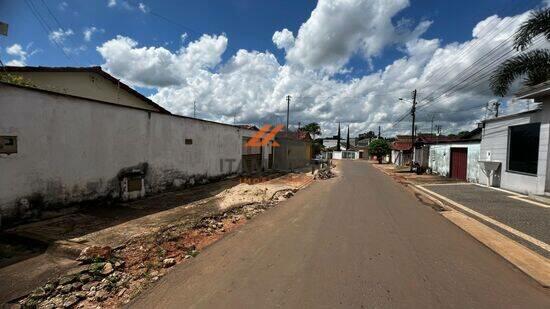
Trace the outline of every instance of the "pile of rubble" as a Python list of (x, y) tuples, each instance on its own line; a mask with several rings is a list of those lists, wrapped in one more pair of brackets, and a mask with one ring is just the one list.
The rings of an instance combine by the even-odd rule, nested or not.
[(112, 255), (112, 251), (110, 247), (91, 246), (84, 249), (78, 259), (83, 264), (61, 277), (51, 280), (44, 285), (36, 289), (18, 303), (25, 308), (70, 308), (85, 300), (100, 302), (104, 300), (114, 292), (118, 292), (124, 289), (131, 278), (127, 274), (123, 272), (125, 261)]
[(320, 169), (316, 174), (314, 178), (317, 179), (325, 180), (328, 179), (335, 177), (335, 174), (330, 170), (332, 169)]
[[(226, 233), (278, 203), (293, 196), (296, 190), (291, 188), (275, 186), (259, 190), (243, 185), (232, 192), (226, 192), (221, 196), (228, 204), (219, 208), (219, 213), (202, 218), (192, 226), (185, 224), (170, 226), (155, 234), (133, 238), (124, 245), (114, 250), (106, 246), (91, 246), (83, 250), (78, 259), (81, 265), (63, 276), (51, 280), (36, 290), (18, 302), (23, 308), (85, 308), (116, 307), (127, 303), (150, 283), (158, 280), (173, 266), (198, 255), (200, 250), (220, 238)], [(241, 198), (232, 198), (235, 193), (239, 193)], [(229, 200), (233, 202), (233, 206), (229, 206)]]

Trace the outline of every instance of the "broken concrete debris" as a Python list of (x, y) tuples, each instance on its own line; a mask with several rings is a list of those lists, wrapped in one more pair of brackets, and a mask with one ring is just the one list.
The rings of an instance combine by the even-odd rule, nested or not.
[(90, 262), (94, 260), (107, 260), (111, 257), (111, 253), (112, 249), (110, 247), (106, 246), (91, 246), (84, 249), (83, 249), (80, 255), (77, 259), (78, 261), (85, 262)]
[[(127, 303), (147, 285), (160, 279), (171, 268), (179, 263), (197, 256), (203, 248), (220, 238), (226, 233), (278, 203), (293, 196), (297, 190), (295, 187), (278, 184), (258, 190), (250, 185), (244, 184), (232, 192), (225, 191), (218, 197), (225, 203), (212, 212), (204, 213), (202, 218), (191, 225), (187, 222), (176, 223), (159, 230), (152, 234), (136, 236), (114, 249), (108, 246), (90, 246), (83, 249), (78, 258), (81, 265), (62, 276), (51, 280), (18, 302), (22, 307), (45, 308), (61, 308), (116, 307)], [(231, 198), (235, 194), (240, 195), (238, 199)]]

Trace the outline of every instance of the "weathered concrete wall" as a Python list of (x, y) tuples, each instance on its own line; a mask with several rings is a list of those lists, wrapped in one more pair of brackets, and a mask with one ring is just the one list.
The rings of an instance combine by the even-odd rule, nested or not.
[(480, 154), (480, 143), (453, 143), (451, 144), (444, 144), (430, 145), (429, 152), (429, 166), (432, 170), (432, 172), (442, 176), (449, 177), (450, 175), (450, 158), (451, 148), (467, 148), (467, 172), (466, 177), (468, 182), (479, 182), (480, 173), (481, 173), (478, 162)]
[(19, 75), (28, 80), (39, 89), (47, 90), (60, 93), (73, 95), (111, 103), (151, 110), (158, 111), (156, 108), (146, 103), (141, 99), (119, 87), (111, 81), (96, 73), (90, 72), (18, 72), (13, 74)]
[(274, 156), (274, 169), (281, 170), (290, 170), (304, 167), (310, 165), (311, 155), (311, 143), (291, 139), (281, 138), (282, 139), (277, 138), (276, 140), (281, 146), (273, 148)]
[[(492, 183), (497, 186), (500, 182), (500, 187), (514, 191), (529, 194), (544, 194), (547, 184), (546, 177), (548, 172), (547, 165), (550, 153), (548, 148), (550, 135), (549, 133), (550, 127), (550, 107), (543, 105), (543, 110), (538, 112), (532, 113), (520, 114), (516, 116), (504, 117), (498, 120), (485, 122), (485, 127), (482, 132), (482, 137), (480, 155), (481, 160), (494, 161), (501, 162), (500, 172), (499, 176), (494, 177)], [(511, 126), (541, 122), (540, 129), (539, 151), (537, 171), (537, 175), (530, 175), (507, 171), (509, 127)], [(487, 177), (484, 173), (480, 173), (480, 183), (487, 184)]]
[[(15, 135), (18, 139), (18, 153), (0, 156), (0, 211), (4, 219), (24, 216), (38, 212), (44, 207), (101, 198), (111, 198), (120, 196), (119, 171), (146, 162), (145, 187), (147, 193), (160, 191), (175, 186), (188, 185), (236, 172), (241, 159), (242, 135), (241, 129), (231, 126), (108, 104), (43, 92), (35, 90), (0, 84), (0, 135)], [(231, 171), (227, 162), (233, 162)]]

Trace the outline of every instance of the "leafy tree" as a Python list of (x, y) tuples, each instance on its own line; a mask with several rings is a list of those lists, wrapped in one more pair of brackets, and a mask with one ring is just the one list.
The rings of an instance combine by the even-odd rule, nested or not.
[(316, 135), (320, 135), (321, 133), (321, 129), (320, 125), (316, 122), (312, 122), (304, 126), (301, 130), (307, 132), (311, 134), (314, 139)]
[(495, 95), (505, 96), (514, 80), (524, 75), (524, 85), (531, 86), (538, 84), (550, 79), (550, 49), (537, 49), (529, 51), (525, 51), (532, 43), (533, 39), (539, 35), (543, 35), (546, 39), (550, 41), (550, 7), (545, 9), (533, 12), (528, 20), (524, 22), (516, 32), (514, 38), (514, 50), (523, 51), (523, 53), (508, 59), (497, 68), (491, 77), (490, 84), (492, 90)]
[(374, 155), (377, 157), (379, 163), (382, 163), (382, 158), (386, 155), (390, 153), (390, 147), (387, 141), (383, 139), (375, 139), (368, 145), (369, 154)]
[(458, 133), (458, 137), (462, 138), (471, 132), (468, 131), (461, 131)]
[(375, 132), (373, 131), (369, 131), (366, 133), (362, 133), (358, 135), (359, 139), (361, 139), (376, 138), (377, 136)]

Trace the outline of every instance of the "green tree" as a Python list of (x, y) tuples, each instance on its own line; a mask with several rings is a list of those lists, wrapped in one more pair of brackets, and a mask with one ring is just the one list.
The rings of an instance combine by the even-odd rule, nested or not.
[(508, 91), (511, 84), (519, 77), (524, 76), (524, 85), (531, 86), (538, 84), (550, 79), (550, 49), (537, 49), (525, 51), (532, 43), (533, 39), (539, 35), (543, 35), (546, 39), (550, 41), (550, 7), (545, 9), (533, 12), (528, 20), (523, 23), (516, 32), (514, 38), (514, 48), (522, 53), (507, 60), (497, 68), (491, 77), (490, 84), (492, 90), (495, 95), (505, 96)]
[(366, 133), (362, 133), (358, 135), (359, 139), (361, 139), (376, 138), (377, 136), (375, 132), (373, 131), (369, 131)]
[(312, 136), (314, 140), (315, 138), (315, 136), (321, 134), (321, 129), (320, 125), (316, 122), (312, 122), (304, 126), (301, 130), (310, 133)]
[(377, 158), (379, 163), (382, 163), (382, 158), (386, 155), (390, 153), (390, 147), (387, 141), (383, 139), (375, 139), (369, 144), (368, 149), (370, 155), (375, 155)]

